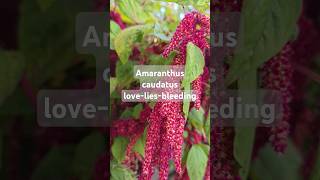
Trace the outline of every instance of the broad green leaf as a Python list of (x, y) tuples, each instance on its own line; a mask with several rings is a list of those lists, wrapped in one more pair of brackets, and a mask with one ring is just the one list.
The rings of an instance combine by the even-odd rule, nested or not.
[(133, 180), (135, 179), (133, 175), (133, 171), (132, 173), (131, 171), (120, 164), (112, 162), (111, 163), (111, 180)]
[(210, 149), (210, 146), (205, 144), (199, 144), (199, 145), (206, 154), (209, 158)]
[(49, 7), (50, 9), (50, 6), (56, 1), (54, 0), (37, 0), (39, 5), (43, 12), (44, 11), (46, 11)]
[(132, 112), (132, 114), (133, 118), (138, 119), (140, 117), (140, 113), (143, 109), (143, 104), (140, 103), (138, 104), (137, 105), (133, 107)]
[(132, 116), (132, 109), (131, 108), (127, 108), (121, 113), (120, 118), (121, 119), (125, 119), (133, 117)]
[(186, 164), (188, 173), (190, 180), (200, 180), (204, 177), (208, 159), (208, 157), (206, 153), (201, 146), (202, 145), (197, 144), (192, 146), (188, 154), (187, 160)]
[(114, 50), (114, 40), (117, 35), (121, 32), (121, 29), (119, 25), (112, 20), (110, 22), (110, 49)]
[(23, 92), (22, 88), (16, 88), (14, 92), (12, 92), (12, 94), (6, 98), (4, 102), (0, 105), (0, 115), (12, 115), (30, 115), (35, 112), (32, 106), (30, 106), (30, 98), (29, 100), (27, 96), (26, 98), (25, 92)]
[(118, 162), (122, 162), (125, 158), (125, 157), (127, 146), (129, 142), (127, 138), (121, 137), (116, 137), (114, 140), (113, 145), (112, 143), (111, 151), (113, 156)]
[[(187, 45), (187, 52), (185, 69), (184, 73), (184, 77), (182, 83), (182, 87), (183, 87), (185, 91), (189, 91), (191, 88), (191, 82), (195, 80), (197, 78), (203, 73), (203, 69), (205, 64), (204, 57), (199, 47), (198, 47), (192, 43), (189, 42)], [(183, 101), (183, 111), (186, 119), (188, 116), (189, 109), (190, 105), (190, 101), (186, 99), (186, 100)]]
[(320, 179), (320, 170), (319, 172), (320, 166), (320, 149), (318, 146), (318, 149), (316, 157), (316, 161), (314, 166), (312, 172), (310, 180), (316, 180)]
[(300, 15), (301, 5), (301, 0), (276, 0), (278, 1), (262, 0), (258, 1), (254, 0), (246, 0), (244, 2), (241, 17), (240, 34), (237, 48), (232, 60), (231, 65), (226, 82), (229, 85), (244, 74), (251, 70), (256, 69), (269, 59), (278, 53), (282, 48), (295, 34), (297, 21)]
[(135, 25), (137, 26), (132, 26), (123, 30), (115, 37), (114, 42), (114, 47), (119, 57), (121, 62), (124, 64), (128, 62), (128, 59), (132, 51), (132, 50), (134, 43), (140, 42), (142, 39), (146, 31), (152, 27), (145, 25)]
[(74, 158), (73, 163), (73, 172), (78, 175), (78, 177), (82, 180), (87, 180), (91, 179), (94, 164), (99, 156), (104, 152), (105, 152), (106, 143), (106, 139), (99, 133), (94, 133), (86, 137), (76, 146)]
[(111, 95), (116, 88), (117, 84), (117, 78), (113, 77), (111, 77), (110, 80), (110, 93)]
[(198, 110), (196, 108), (192, 108), (190, 112), (189, 113), (188, 120), (194, 127), (200, 131), (202, 131), (204, 124), (204, 111), (202, 107)]
[(36, 88), (49, 79), (63, 71), (74, 64), (75, 59), (81, 59), (75, 51), (75, 25), (76, 15), (80, 12), (86, 12), (92, 10), (94, 2), (73, 0), (65, 1), (55, 1), (46, 11), (42, 11), (38, 4), (38, 0), (29, 0), (27, 1), (22, 1), (20, 8), (19, 33), (19, 47), (24, 58), (25, 58), (27, 66), (27, 76)]
[(138, 0), (119, 0), (118, 3), (119, 9), (122, 15), (124, 15), (126, 18), (131, 20), (136, 23), (141, 24), (145, 23), (147, 21), (151, 21), (152, 19), (150, 15), (142, 8), (145, 7), (141, 5)]
[(0, 91), (0, 106), (4, 101), (5, 99), (13, 93), (17, 86), (22, 76), (25, 66), (25, 62), (23, 58), (20, 53), (14, 52), (0, 51), (0, 84), (1, 82)]
[(141, 136), (137, 141), (133, 149), (134, 151), (139, 153), (140, 155), (144, 157), (145, 153), (145, 149), (146, 137), (146, 129), (143, 134)]
[(58, 180), (56, 179), (63, 180), (67, 180), (71, 178), (72, 172), (71, 174), (72, 160), (74, 147), (72, 146), (64, 146), (60, 147), (53, 147), (45, 156), (40, 162), (36, 169), (35, 170), (32, 175), (32, 180)]
[(125, 64), (124, 64), (119, 61), (118, 61), (116, 65), (116, 71), (117, 83), (119, 87), (119, 89), (128, 88), (130, 85), (134, 80), (134, 76), (133, 67), (135, 63), (133, 61), (129, 61)]
[(210, 9), (210, 1), (208, 0), (192, 0), (192, 5), (200, 12), (204, 12), (209, 9)]
[[(255, 135), (256, 124), (252, 124), (251, 126), (244, 126), (239, 123), (241, 123), (250, 121), (250, 118), (240, 117), (235, 120), (235, 126), (234, 149), (234, 156), (240, 166), (239, 174), (241, 177), (241, 179), (247, 179), (248, 174), (250, 170), (251, 158)], [(242, 104), (256, 104), (256, 100), (257, 94), (256, 96), (257, 80), (257, 71), (255, 70), (241, 77), (238, 82), (239, 91), (239, 95), (242, 99)], [(250, 93), (247, 92), (250, 91)]]
[(266, 147), (262, 148), (257, 157), (253, 163), (251, 172), (256, 179), (263, 180), (298, 180), (302, 179), (300, 176), (300, 169), (302, 161), (301, 156), (291, 142), (287, 149), (287, 151), (282, 155), (280, 155), (274, 151), (272, 147), (268, 144)]
[(198, 78), (203, 72), (203, 69), (205, 64), (204, 57), (200, 48), (193, 44), (194, 43), (189, 42), (187, 45), (187, 52), (185, 70), (185, 75), (183, 79), (184, 84), (190, 83), (191, 82)]

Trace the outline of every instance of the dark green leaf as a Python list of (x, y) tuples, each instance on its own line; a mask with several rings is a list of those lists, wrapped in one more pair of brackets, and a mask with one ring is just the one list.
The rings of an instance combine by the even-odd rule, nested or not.
[(49, 7), (50, 9), (50, 6), (56, 1), (54, 0), (38, 0), (38, 3), (40, 7), (42, 10), (42, 11), (46, 11)]
[(290, 180), (298, 180), (302, 179), (300, 176), (301, 156), (292, 144), (291, 142), (288, 147), (286, 152), (282, 155), (277, 154), (269, 144), (261, 150), (257, 158), (253, 163), (252, 169), (252, 173), (256, 178), (260, 180)]
[(296, 23), (300, 14), (301, 4), (301, 0), (262, 0), (258, 1), (254, 0), (246, 0), (243, 5), (240, 29), (240, 35), (236, 52), (235, 53), (231, 62), (231, 66), (227, 78), (227, 84), (229, 85), (241, 76), (251, 70), (256, 69), (269, 59), (278, 53), (287, 42), (294, 36), (296, 29)]
[(75, 50), (75, 25), (76, 15), (80, 12), (86, 12), (92, 10), (94, 3), (89, 1), (70, 0), (68, 1), (56, 1), (49, 6), (51, 7), (44, 11), (39, 7), (38, 0), (30, 0), (28, 1), (22, 1), (21, 6), (19, 25), (19, 47), (27, 63), (28, 74), (28, 78), (34, 85), (39, 86), (44, 82), (54, 76), (59, 72), (63, 71), (74, 64), (74, 59), (78, 56)]
[(319, 180), (320, 178), (320, 170), (319, 172), (320, 166), (320, 149), (318, 146), (318, 150), (317, 152), (315, 165), (314, 165), (310, 180)]
[(73, 172), (82, 180), (90, 180), (92, 175), (94, 164), (99, 156), (104, 152), (105, 152), (106, 143), (106, 139), (99, 133), (94, 133), (84, 138), (77, 146), (75, 150), (75, 154), (73, 162)]
[(74, 147), (70, 146), (65, 146), (61, 147), (53, 147), (45, 156), (41, 161), (38, 166), (33, 173), (31, 180), (56, 180), (58, 179), (61, 180), (66, 180), (70, 179), (71, 175), (72, 160)]
[(25, 67), (25, 63), (20, 53), (14, 52), (10, 52), (0, 51), (0, 84), (1, 82), (0, 91), (0, 106), (8, 96), (11, 95), (16, 88), (20, 80)]
[[(247, 179), (248, 174), (250, 170), (251, 159), (252, 155), (252, 151), (254, 142), (256, 125), (254, 123), (250, 126), (244, 126), (239, 123), (249, 122), (252, 119), (244, 117), (240, 117), (235, 120), (235, 126), (234, 149), (234, 156), (240, 166), (239, 174), (241, 177), (241, 179)], [(256, 98), (257, 78), (257, 70), (252, 70), (254, 71), (249, 72), (241, 77), (238, 82), (239, 91), (239, 95), (242, 99), (242, 104), (256, 104)], [(251, 121), (254, 122), (256, 121)]]

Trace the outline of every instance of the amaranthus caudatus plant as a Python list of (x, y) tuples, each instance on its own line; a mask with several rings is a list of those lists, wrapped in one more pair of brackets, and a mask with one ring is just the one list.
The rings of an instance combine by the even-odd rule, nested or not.
[[(169, 160), (173, 159), (178, 177), (182, 175), (183, 171), (182, 164), (182, 147), (184, 142), (183, 138), (183, 134), (186, 122), (182, 109), (182, 103), (178, 102), (157, 102), (155, 105), (153, 110), (150, 115), (148, 120), (149, 124), (147, 131), (146, 145), (145, 150), (145, 157), (143, 164), (142, 174), (140, 175), (139, 179), (151, 179), (153, 172), (153, 168), (159, 166), (159, 179), (167, 179), (169, 171)], [(209, 44), (207, 40), (210, 33), (210, 21), (208, 17), (198, 12), (191, 12), (184, 17), (178, 26), (168, 46), (163, 52), (163, 56), (167, 57), (171, 51), (175, 50), (179, 53), (174, 57), (172, 65), (184, 65), (186, 62), (187, 44), (191, 42), (196, 45), (205, 53), (205, 50), (209, 50)], [(205, 83), (208, 78), (204, 78), (202, 75), (192, 82), (192, 87), (197, 93), (198, 100), (194, 104), (195, 109), (199, 109), (201, 105), (201, 99)]]
[[(114, 122), (111, 129), (112, 147), (113, 155), (117, 162), (111, 164), (111, 175), (114, 167), (122, 166), (133, 174), (137, 178), (143, 180), (148, 180), (154, 177), (165, 180), (172, 176), (178, 179), (188, 178), (195, 179), (206, 177), (206, 179), (210, 178), (209, 171), (206, 171), (208, 162), (209, 148), (209, 127), (208, 110), (203, 104), (203, 99), (206, 99), (206, 92), (208, 89), (209, 71), (205, 65), (199, 69), (201, 73), (190, 82), (188, 82), (191, 89), (196, 95), (196, 101), (192, 102), (187, 110), (187, 115), (183, 107), (185, 102), (173, 102), (169, 101), (152, 103), (144, 103), (143, 109), (138, 110), (135, 118), (129, 117), (123, 117), (124, 110), (132, 109), (132, 113), (137, 110), (141, 103), (135, 104), (126, 104), (129, 106), (117, 106), (122, 117)], [(136, 61), (145, 65), (153, 64), (153, 56), (161, 59), (160, 64), (182, 65), (186, 65), (187, 61), (194, 61), (191, 63), (205, 63), (205, 57), (209, 57), (210, 49), (209, 39), (210, 33), (210, 20), (209, 15), (193, 9), (186, 13), (181, 13), (183, 19), (177, 18), (177, 26), (172, 29), (172, 32), (165, 32), (163, 34), (172, 33), (172, 36), (165, 46), (162, 42), (156, 43), (160, 39), (155, 37), (152, 43), (145, 51), (135, 45), (129, 58), (138, 60), (129, 60), (129, 63)], [(201, 55), (199, 58), (188, 59), (188, 46), (194, 46)], [(125, 144), (124, 157), (119, 160), (116, 150), (121, 140)], [(200, 151), (202, 158), (201, 167), (196, 167), (196, 157)], [(190, 119), (195, 122), (198, 118), (202, 119), (201, 128), (197, 129)], [(120, 27), (128, 26), (129, 22), (119, 22), (117, 17), (116, 24)], [(167, 24), (170, 25), (170, 17), (164, 16)], [(207, 122), (206, 128), (207, 134), (202, 127)], [(139, 148), (137, 143), (142, 143), (143, 147)], [(113, 17), (120, 16), (115, 16), (116, 12), (113, 12)], [(118, 56), (120, 52), (115, 49)], [(171, 91), (169, 88), (163, 91)], [(147, 54), (151, 54), (148, 59)], [(122, 31), (126, 31), (126, 27)], [(115, 66), (119, 66), (118, 62)], [(189, 115), (193, 115), (192, 119)]]
[[(295, 99), (296, 88), (293, 81), (297, 76), (302, 77), (296, 71), (298, 63), (311, 56), (302, 53), (304, 46), (311, 46), (317, 38), (311, 38), (312, 43), (303, 38), (302, 33), (306, 31), (304, 27), (298, 25), (299, 5), (292, 7), (284, 6), (286, 0), (279, 4), (275, 4), (263, 0), (260, 4), (250, 0), (234, 0), (222, 1), (218, 0), (211, 2), (213, 13), (231, 13), (237, 11), (241, 17), (240, 24), (241, 30), (237, 34), (244, 43), (242, 49), (230, 53), (224, 60), (225, 73), (220, 76), (225, 78), (227, 87), (242, 92), (246, 83), (255, 86), (249, 88), (278, 91), (282, 99), (281, 106), (282, 111), (275, 124), (270, 127), (236, 127), (223, 127), (214, 119), (210, 120), (208, 106), (214, 102), (210, 102), (209, 87), (209, 75), (208, 62), (212, 61), (210, 50), (210, 19), (206, 12), (198, 9), (189, 9), (189, 5), (195, 4), (186, 2), (168, 3), (170, 7), (164, 11), (160, 8), (155, 17), (161, 20), (154, 22), (152, 33), (143, 30), (139, 31), (139, 37), (132, 42), (129, 36), (132, 29), (136, 30), (154, 20), (146, 14), (133, 14), (129, 12), (123, 12), (124, 4), (120, 1), (112, 10), (113, 24), (114, 42), (112, 52), (114, 70), (110, 70), (118, 83), (113, 90), (112, 96), (119, 96), (120, 89), (138, 89), (140, 84), (126, 75), (132, 72), (129, 66), (154, 64), (179, 65), (188, 66), (188, 47), (191, 45), (198, 48), (205, 60), (205, 65), (198, 76), (191, 81), (189, 88), (197, 94), (197, 101), (190, 103), (186, 113), (185, 102), (125, 103), (114, 100), (113, 105), (115, 110), (112, 114), (116, 120), (111, 128), (112, 136), (112, 153), (111, 176), (116, 177), (120, 168), (128, 179), (204, 179), (224, 180), (257, 178), (264, 179), (263, 162), (267, 159), (284, 162), (285, 166), (289, 166), (290, 172), (274, 170), (273, 164), (265, 168), (272, 176), (290, 179), (291, 174), (297, 174), (300, 164), (291, 158), (300, 157), (294, 144), (296, 140), (292, 135), (292, 128), (297, 128), (294, 123), (295, 114), (292, 105)], [(127, 47), (129, 52), (119, 49), (119, 39), (124, 37), (129, 38)], [(185, 5), (182, 13), (175, 14), (170, 8), (179, 9), (181, 4)], [(286, 12), (291, 13), (290, 18), (281, 15), (278, 5)], [(255, 78), (243, 80), (249, 70)], [(229, 85), (229, 74), (237, 76)], [(199, 58), (194, 58), (193, 62), (201, 62)], [(182, 83), (182, 90), (187, 87)], [(287, 26), (279, 25), (279, 21)], [(309, 33), (317, 37), (317, 33)], [(273, 27), (277, 23), (280, 27)], [(140, 6), (151, 5), (147, 3)], [(309, 32), (317, 32), (317, 29)], [(256, 22), (251, 24), (247, 22)]]

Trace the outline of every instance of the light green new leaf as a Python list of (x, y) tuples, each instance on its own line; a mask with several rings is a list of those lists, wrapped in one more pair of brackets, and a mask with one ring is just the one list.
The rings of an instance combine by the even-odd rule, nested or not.
[(189, 114), (188, 119), (188, 120), (197, 130), (202, 131), (204, 124), (204, 111), (202, 107), (198, 110), (196, 108), (192, 108)]
[[(182, 87), (183, 87), (185, 91), (189, 91), (191, 88), (191, 83), (200, 76), (203, 72), (203, 70), (205, 63), (204, 57), (200, 48), (193, 44), (194, 43), (189, 42), (187, 45), (187, 52), (185, 69), (184, 73), (184, 77), (182, 83)], [(185, 115), (185, 119), (186, 117), (187, 119), (189, 110), (190, 104), (190, 100), (185, 99), (183, 102), (183, 111)]]
[(110, 93), (111, 95), (116, 88), (117, 84), (117, 78), (113, 77), (111, 77), (110, 80)]
[(199, 180), (204, 178), (205, 172), (208, 160), (208, 157), (202, 146), (198, 144), (192, 146), (188, 154), (187, 160), (186, 164), (188, 173), (190, 180)]
[(113, 144), (111, 148), (111, 151), (113, 156), (118, 162), (122, 162), (125, 158), (125, 155), (128, 143), (129, 143), (128, 139), (123, 137), (116, 137), (114, 140)]
[(126, 168), (122, 165), (114, 162), (112, 160), (110, 164), (111, 166), (111, 180), (133, 180), (135, 179), (133, 175), (133, 172), (130, 170)]
[(121, 29), (119, 25), (113, 21), (111, 19), (110, 24), (110, 49), (114, 50), (114, 40), (117, 35), (121, 32)]
[(128, 59), (132, 51), (133, 44), (141, 41), (145, 33), (149, 31), (147, 30), (150, 30), (151, 26), (145, 25), (135, 25), (137, 26), (132, 26), (123, 30), (115, 37), (114, 42), (114, 47), (119, 57), (121, 62), (124, 64), (128, 62)]
[(119, 9), (121, 14), (127, 19), (129, 19), (136, 23), (141, 24), (146, 23), (144, 22), (150, 21), (152, 20), (152, 16), (149, 15), (151, 14), (146, 13), (146, 12), (143, 8), (143, 7), (139, 2), (138, 0), (119, 0), (118, 3)]

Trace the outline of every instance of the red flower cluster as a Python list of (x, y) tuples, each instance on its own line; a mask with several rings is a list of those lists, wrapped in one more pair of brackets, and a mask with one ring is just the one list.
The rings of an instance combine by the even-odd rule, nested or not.
[[(183, 140), (183, 136), (185, 121), (182, 111), (182, 104), (179, 102), (157, 102), (153, 111), (150, 115), (149, 120), (149, 124), (147, 132), (147, 137), (145, 151), (145, 156), (142, 173), (139, 178), (148, 180), (151, 179), (153, 172), (153, 168), (158, 166), (160, 171), (159, 173), (160, 179), (168, 179), (169, 164), (169, 160), (173, 158), (176, 169), (176, 171), (179, 175), (183, 174), (181, 165), (181, 161)], [(176, 50), (179, 52), (173, 61), (173, 65), (184, 65), (186, 61), (186, 52), (187, 44), (191, 42), (199, 47), (202, 51), (204, 53), (206, 49), (209, 49), (209, 45), (206, 38), (210, 36), (210, 19), (204, 15), (197, 12), (192, 12), (186, 15), (180, 23), (168, 47), (163, 51), (163, 56), (167, 57), (171, 51)], [(193, 84), (193, 88), (202, 92), (203, 79), (200, 76)], [(199, 100), (197, 103), (200, 106)]]
[(140, 114), (139, 119), (126, 119), (114, 121), (112, 125), (111, 132), (111, 139), (112, 139), (117, 136), (128, 137), (129, 139), (129, 143), (126, 150), (126, 156), (124, 164), (128, 165), (129, 166), (134, 158), (131, 158), (136, 156), (132, 151), (133, 148), (137, 141), (141, 136), (143, 134), (146, 123), (149, 116), (151, 112), (151, 108), (146, 104), (145, 103), (144, 110), (140, 112)]
[(282, 50), (280, 53), (265, 63), (262, 69), (262, 84), (264, 88), (272, 89), (280, 91), (282, 98), (282, 118), (275, 126), (271, 128), (271, 134), (269, 139), (271, 142), (275, 151), (278, 152), (283, 153), (287, 146), (287, 142), (289, 131), (289, 121), (291, 112), (290, 107), (290, 103), (292, 99), (292, 92), (293, 88), (292, 81), (293, 70), (291, 62), (294, 54), (291, 43), (288, 43)]
[(212, 129), (211, 134), (211, 138), (212, 142), (210, 157), (211, 171), (211, 175), (212, 179), (217, 180), (231, 180), (240, 179), (235, 175), (237, 174), (236, 163), (236, 162), (233, 156), (233, 148), (234, 130), (231, 128), (224, 128), (216, 124), (216, 126)]

